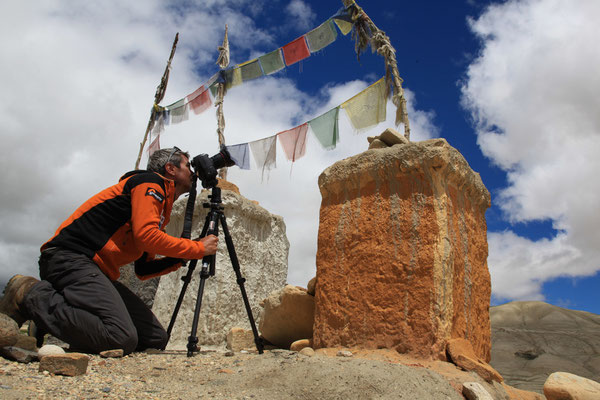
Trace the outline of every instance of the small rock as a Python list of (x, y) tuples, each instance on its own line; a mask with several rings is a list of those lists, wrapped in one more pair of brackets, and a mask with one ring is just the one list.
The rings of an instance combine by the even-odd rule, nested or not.
[(6, 315), (0, 312), (0, 347), (11, 346), (15, 345), (17, 343), (19, 335), (19, 329), (17, 323), (13, 319)]
[(387, 128), (379, 137), (379, 141), (380, 140), (389, 146), (393, 146), (397, 144), (405, 144), (409, 142), (407, 139), (395, 130), (391, 128)]
[(34, 352), (14, 346), (8, 346), (0, 349), (0, 353), (6, 358), (12, 360), (22, 363), (29, 363), (38, 360), (38, 356), (37, 352)]
[(217, 372), (219, 373), (234, 374), (235, 372), (233, 370), (229, 369), (221, 369)]
[(385, 143), (382, 141), (378, 139), (374, 139), (370, 144), (368, 148), (369, 149), (388, 148), (389, 146)]
[(462, 392), (467, 400), (493, 400), (492, 396), (488, 393), (482, 385), (476, 382), (466, 382), (463, 384), (463, 388)]
[(46, 371), (58, 375), (74, 376), (86, 374), (89, 358), (87, 355), (79, 353), (68, 353), (70, 354), (52, 355), (48, 355), (41, 358), (39, 367), (39, 371), (42, 372)]
[(111, 392), (111, 388), (109, 387), (105, 387), (101, 389), (101, 391), (107, 393)]
[(290, 349), (291, 351), (295, 351), (298, 352), (302, 350), (304, 348), (313, 346), (310, 339), (302, 339), (296, 341), (291, 344)]
[(65, 353), (64, 349), (58, 346), (54, 345), (43, 345), (38, 351), (38, 356), (40, 359), (43, 357), (50, 355), (58, 355), (65, 354)]
[(109, 350), (100, 352), (99, 355), (104, 358), (119, 358), (123, 357), (124, 353), (124, 349), (112, 349), (114, 350)]
[(350, 351), (346, 350), (340, 350), (339, 352), (338, 350), (337, 356), (342, 357), (352, 357), (353, 355), (354, 354)]
[(37, 352), (38, 349), (36, 345), (36, 338), (31, 336), (23, 335), (19, 335), (18, 340), (15, 344), (14, 346), (22, 349), (34, 352)]
[(223, 354), (227, 357), (231, 357), (234, 356), (235, 353), (233, 351), (229, 350), (230, 351), (225, 352), (225, 354)]
[(234, 352), (239, 351), (250, 348), (255, 347), (254, 336), (252, 330), (245, 330), (239, 327), (233, 327), (227, 335), (226, 339), (227, 343), (226, 347)]
[(555, 372), (550, 375), (544, 384), (543, 389), (544, 394), (548, 400), (591, 400), (600, 399), (600, 383), (572, 374), (564, 372)]
[(306, 356), (307, 356), (311, 357), (315, 355), (315, 351), (310, 347), (306, 347), (301, 350), (300, 350), (299, 354)]
[(317, 279), (315, 275), (308, 283), (307, 286), (307, 293), (310, 295), (315, 296), (316, 290)]
[(447, 344), (447, 351), (452, 362), (456, 365), (467, 371), (473, 371), (488, 382), (496, 381), (498, 382), (502, 382), (503, 378), (497, 371), (484, 361), (477, 358), (472, 347), (471, 342), (465, 339), (450, 339)]
[(375, 136), (371, 136), (367, 137), (367, 139), (369, 144), (372, 143), (373, 139), (374, 140), (378, 138)]

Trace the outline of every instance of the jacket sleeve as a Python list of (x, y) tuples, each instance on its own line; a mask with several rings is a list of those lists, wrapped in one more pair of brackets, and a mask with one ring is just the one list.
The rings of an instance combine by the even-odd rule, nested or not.
[(131, 202), (132, 210), (131, 221), (133, 237), (136, 244), (139, 249), (151, 254), (160, 254), (164, 256), (185, 259), (198, 259), (203, 258), (205, 250), (202, 242), (188, 239), (177, 238), (169, 235), (161, 230), (161, 215), (164, 209), (166, 200), (164, 191), (157, 183), (144, 183), (134, 187), (131, 191)]
[(139, 259), (135, 261), (134, 267), (136, 276), (141, 280), (146, 280), (166, 274), (175, 271), (181, 267), (183, 260), (176, 258), (168, 257), (153, 259), (154, 257), (145, 252)]

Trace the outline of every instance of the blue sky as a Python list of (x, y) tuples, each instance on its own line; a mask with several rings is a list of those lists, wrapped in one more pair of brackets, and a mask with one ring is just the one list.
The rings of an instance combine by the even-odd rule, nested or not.
[[(486, 212), (494, 305), (513, 300), (542, 300), (568, 308), (600, 313), (600, 306), (594, 295), (600, 285), (598, 240), (600, 186), (594, 172), (600, 166), (596, 154), (600, 146), (600, 120), (594, 88), (599, 87), (600, 50), (596, 46), (600, 5), (594, 0), (583, 0), (574, 5), (563, 0), (394, 2), (375, 0), (359, 2), (380, 29), (385, 30), (397, 52), (398, 66), (407, 94), (414, 141), (442, 136), (464, 156), (492, 194), (492, 207)], [(342, 5), (339, 1), (210, 0), (158, 2), (109, 1), (97, 4), (53, 0), (42, 5), (29, 1), (1, 5), (2, 83), (7, 94), (2, 100), (4, 168), (18, 166), (19, 173), (4, 176), (0, 219), (5, 229), (0, 238), (1, 282), (16, 272), (36, 273), (36, 250), (77, 205), (132, 167), (146, 122), (154, 91), (162, 73), (175, 31), (181, 33), (165, 104), (188, 95), (216, 71), (216, 47), (222, 39), (224, 23), (229, 23), (232, 63), (240, 63), (284, 45), (325, 21)], [(232, 89), (225, 100), (226, 136), (229, 144), (259, 139), (304, 122), (351, 97), (384, 74), (383, 59), (367, 50), (358, 63), (350, 36), (339, 36), (337, 41), (319, 53), (272, 76)], [(291, 244), (288, 281), (302, 286), (313, 276), (320, 195), (315, 182), (320, 172), (335, 161), (366, 150), (366, 137), (393, 125), (391, 119), (358, 136), (343, 122), (339, 147), (329, 153), (309, 145), (307, 157), (290, 168), (278, 153), (278, 166), (264, 182), (256, 171), (230, 170), (230, 178), (244, 194), (285, 219)], [(165, 131), (163, 147), (177, 145), (198, 154), (216, 152), (214, 115), (210, 111)]]

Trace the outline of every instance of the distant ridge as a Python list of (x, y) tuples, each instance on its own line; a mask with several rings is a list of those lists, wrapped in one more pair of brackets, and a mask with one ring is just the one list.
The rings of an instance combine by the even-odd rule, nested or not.
[(492, 352), (491, 365), (502, 374), (508, 384), (520, 389), (542, 393), (543, 384), (550, 374), (558, 371), (567, 372), (598, 381), (600, 374), (600, 315), (588, 312), (571, 310), (536, 301), (520, 301), (489, 308), (492, 331)]

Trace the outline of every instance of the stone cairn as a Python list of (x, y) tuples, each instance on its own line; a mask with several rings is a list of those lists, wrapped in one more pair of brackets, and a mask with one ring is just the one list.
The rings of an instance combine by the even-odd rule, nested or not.
[[(287, 264), (289, 245), (285, 232), (285, 224), (282, 217), (270, 213), (255, 202), (243, 197), (236, 186), (226, 181), (220, 180), (219, 185), (222, 189), (222, 199), (227, 223), (238, 257), (242, 274), (246, 279), (245, 286), (256, 323), (259, 324), (262, 310), (259, 304), (273, 291), (282, 287), (287, 280)], [(233, 327), (242, 327), (249, 330), (250, 326), (238, 284), (232, 267), (224, 238), (223, 231), (220, 226), (216, 266), (216, 275), (207, 279), (205, 287), (197, 333), (199, 344), (220, 347), (225, 346), (228, 333)], [(165, 328), (169, 325), (173, 310), (182, 287), (181, 277), (187, 273), (187, 267), (161, 277), (153, 300), (152, 309)], [(200, 262), (188, 288), (168, 345), (167, 349), (185, 349), (192, 325), (193, 316), (200, 279)], [(193, 219), (192, 239), (199, 236), (205, 221), (207, 210), (202, 204), (208, 201), (209, 191), (203, 190), (197, 197)], [(186, 205), (186, 199), (175, 203), (167, 230), (170, 235), (181, 236)]]
[(443, 139), (434, 139), (416, 143), (408, 141), (390, 128), (377, 138), (369, 138), (370, 150), (338, 162), (325, 170), (318, 179), (322, 196), (317, 255), (317, 282), (313, 344), (315, 348), (334, 347), (389, 348), (416, 356), (447, 360), (446, 345), (452, 339), (468, 339), (477, 357), (486, 362), (490, 359), (490, 332), (489, 305), (491, 292), (490, 277), (486, 262), (488, 253), (485, 212), (490, 205), (490, 196), (479, 175), (472, 170), (461, 154)]

